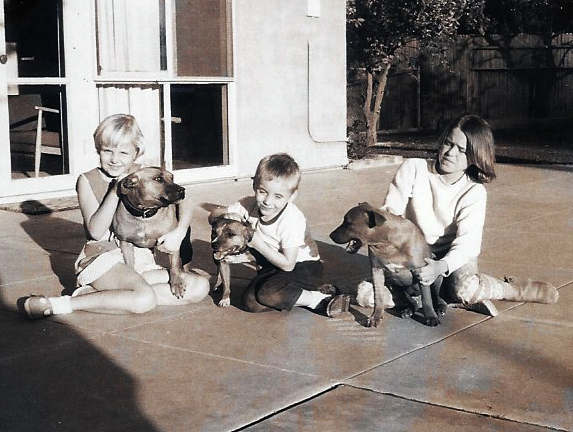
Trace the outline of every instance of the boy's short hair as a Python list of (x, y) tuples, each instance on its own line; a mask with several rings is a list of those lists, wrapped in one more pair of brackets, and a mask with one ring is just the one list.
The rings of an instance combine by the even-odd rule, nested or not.
[(253, 185), (255, 188), (259, 186), (261, 181), (270, 181), (279, 178), (290, 184), (291, 193), (297, 190), (300, 182), (301, 176), (300, 168), (294, 159), (289, 155), (285, 153), (278, 153), (264, 157), (258, 164), (253, 181)]
[(137, 152), (137, 158), (145, 152), (143, 135), (139, 126), (136, 120), (132, 115), (124, 114), (115, 114), (107, 117), (100, 123), (93, 134), (95, 147), (99, 155), (103, 147), (108, 147), (115, 148), (121, 145), (128, 143), (133, 145)]

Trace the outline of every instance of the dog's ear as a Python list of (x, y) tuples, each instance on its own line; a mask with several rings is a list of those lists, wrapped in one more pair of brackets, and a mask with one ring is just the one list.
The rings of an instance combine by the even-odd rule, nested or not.
[(362, 206), (369, 206), (371, 205), (367, 202), (361, 202), (357, 205)]
[(254, 235), (255, 231), (255, 229), (250, 226), (246, 226), (246, 232), (247, 240), (249, 243), (252, 239)]
[(377, 226), (381, 226), (384, 223), (385, 219), (381, 214), (373, 210), (369, 210), (368, 212), (367, 210), (368, 220), (368, 224), (369, 228), (373, 228)]
[(139, 179), (137, 175), (133, 174), (131, 174), (120, 181), (120, 190), (122, 194), (127, 194), (128, 190), (134, 188), (139, 183)]
[(217, 206), (216, 207), (212, 209), (207, 220), (209, 221), (209, 225), (211, 225), (215, 224), (215, 222), (227, 212), (227, 207)]

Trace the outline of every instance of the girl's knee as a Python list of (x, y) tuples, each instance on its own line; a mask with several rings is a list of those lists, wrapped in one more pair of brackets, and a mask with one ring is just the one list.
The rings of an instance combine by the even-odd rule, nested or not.
[(185, 283), (186, 289), (184, 296), (185, 299), (190, 302), (195, 303), (202, 301), (208, 294), (210, 290), (210, 284), (208, 278), (205, 277), (196, 273), (182, 273), (182, 277)]
[(480, 282), (479, 278), (477, 274), (467, 275), (459, 276), (453, 279), (451, 285), (453, 293), (454, 300), (459, 301), (465, 304), (469, 304), (473, 303), (480, 289)]
[(134, 290), (134, 298), (131, 303), (130, 308), (132, 313), (140, 314), (145, 313), (153, 309), (157, 306), (157, 299), (156, 295), (151, 286), (147, 285), (146, 287), (141, 286)]

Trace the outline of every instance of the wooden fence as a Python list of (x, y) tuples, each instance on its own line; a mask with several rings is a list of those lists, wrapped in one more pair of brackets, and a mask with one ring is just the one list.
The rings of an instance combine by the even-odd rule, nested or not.
[[(506, 121), (532, 119), (573, 118), (573, 34), (561, 34), (548, 43), (535, 36), (521, 35), (508, 40), (500, 37), (482, 38), (462, 38), (447, 52), (447, 67), (428, 61), (422, 62), (419, 69), (394, 73), (390, 76), (382, 105), (379, 130), (435, 129), (440, 127), (450, 119), (464, 112), (471, 112), (493, 121)], [(348, 87), (349, 113), (350, 122), (359, 117), (360, 95), (365, 87), (363, 82), (351, 82)]]

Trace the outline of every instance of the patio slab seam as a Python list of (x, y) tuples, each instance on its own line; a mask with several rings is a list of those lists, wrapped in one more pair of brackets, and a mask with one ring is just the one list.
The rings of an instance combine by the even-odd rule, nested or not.
[(109, 336), (115, 337), (131, 341), (162, 348), (169, 349), (181, 352), (216, 358), (264, 368), (307, 377), (315, 377), (323, 379), (330, 382), (334, 385), (337, 383), (341, 383), (340, 380), (315, 374), (305, 373), (298, 371), (292, 370), (245, 360), (233, 357), (224, 356), (217, 354), (191, 349), (165, 344), (134, 337), (127, 336), (114, 333), (110, 333)]
[(16, 285), (20, 285), (32, 282), (51, 279), (57, 279), (59, 280), (58, 276), (54, 274), (51, 274), (47, 275), (34, 278), (28, 279), (24, 279), (22, 280), (5, 283), (0, 283), (0, 287), (7, 287)]
[(573, 323), (562, 322), (558, 322), (553, 320), (548, 320), (536, 318), (529, 318), (510, 316), (506, 316), (505, 319), (524, 322), (527, 323), (545, 324), (546, 325), (567, 328), (573, 328)]
[(561, 432), (568, 432), (566, 429), (556, 428), (552, 426), (523, 421), (509, 417), (506, 417), (489, 413), (481, 412), (478, 410), (470, 410), (460, 407), (432, 402), (430, 401), (408, 397), (398, 394), (390, 392), (382, 392), (370, 388), (358, 386), (354, 384), (344, 384), (347, 386), (356, 389), (396, 398), (403, 400), (422, 404), (430, 406), (454, 411), (474, 415), (500, 420), (511, 422), (516, 424), (523, 425), (546, 428), (547, 429)]
[(270, 413), (238, 428), (233, 430), (232, 432), (239, 432), (263, 422), (273, 417), (281, 414), (313, 400), (319, 397), (337, 389), (342, 386), (348, 386), (345, 384), (339, 383), (318, 392), (306, 398), (302, 399), (298, 401), (285, 406)]
[(484, 227), (484, 231), (488, 231), (505, 230), (506, 228), (515, 226), (521, 224), (525, 222), (530, 223), (535, 221), (549, 218), (571, 210), (573, 209), (573, 205), (572, 207), (558, 210), (547, 213), (541, 214), (543, 215), (529, 217), (518, 220), (515, 220), (510, 223), (498, 226), (492, 227)]
[(415, 353), (419, 351), (443, 342), (448, 339), (455, 336), (464, 331), (480, 324), (494, 318), (495, 317), (487, 317), (485, 316), (476, 322), (465, 326), (441, 338), (422, 346), (417, 347), (407, 352), (398, 355), (394, 357), (390, 358), (383, 362), (364, 370), (344, 379), (344, 382), (358, 377), (369, 372), (403, 358), (411, 354)]

